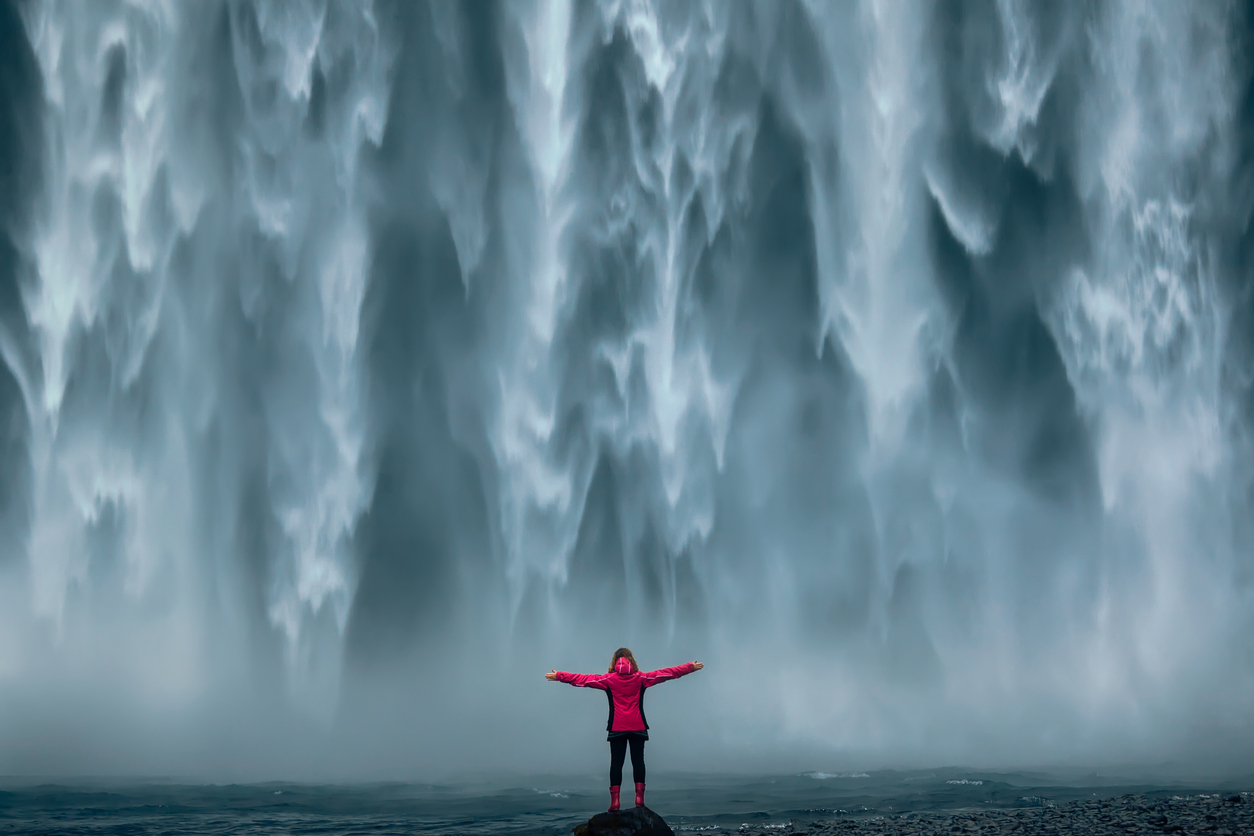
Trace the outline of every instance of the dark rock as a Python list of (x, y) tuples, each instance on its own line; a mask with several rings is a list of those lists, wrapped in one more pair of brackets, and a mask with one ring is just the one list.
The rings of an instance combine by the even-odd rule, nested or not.
[(572, 830), (574, 836), (674, 836), (673, 832), (661, 817), (646, 807), (633, 808), (612, 812), (604, 812), (593, 816), (587, 823), (575, 826)]

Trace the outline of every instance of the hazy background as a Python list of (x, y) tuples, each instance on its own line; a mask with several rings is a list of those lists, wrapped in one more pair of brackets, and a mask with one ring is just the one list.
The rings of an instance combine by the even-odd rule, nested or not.
[(1206, 2), (515, 2), (31, 2), (0, 3), (0, 773), (340, 779), (602, 770), (604, 697), (543, 681), (548, 668), (600, 672), (624, 643), (648, 669), (701, 658), (707, 670), (649, 692), (650, 768), (752, 770), (972, 764), (1247, 766), (1254, 753), (1254, 95), (1250, 5)]

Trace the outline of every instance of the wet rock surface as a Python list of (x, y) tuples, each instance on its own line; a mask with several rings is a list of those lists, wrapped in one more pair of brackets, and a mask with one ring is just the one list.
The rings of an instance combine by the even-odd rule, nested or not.
[(764, 827), (750, 825), (721, 831), (754, 836), (776, 835), (783, 833), (820, 835), (853, 833), (862, 834), (1015, 834), (1019, 836), (1077, 834), (1100, 836), (1104, 834), (1213, 834), (1217, 836), (1243, 836), (1254, 833), (1254, 792), (1205, 794), (1165, 798), (1131, 795), (1092, 801), (1079, 801), (1056, 805), (1005, 809), (967, 810), (939, 813), (913, 813), (897, 816), (850, 818)]
[(613, 812), (605, 812), (595, 815), (585, 824), (578, 825), (572, 829), (574, 836), (674, 836), (673, 831), (662, 818), (647, 807), (633, 807)]

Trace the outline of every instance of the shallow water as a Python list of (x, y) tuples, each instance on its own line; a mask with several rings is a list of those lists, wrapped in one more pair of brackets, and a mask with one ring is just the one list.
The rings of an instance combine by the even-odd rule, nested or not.
[[(139, 781), (7, 779), (0, 783), (0, 832), (58, 834), (364, 834), (368, 833), (561, 834), (603, 808), (608, 798), (600, 780), (591, 776), (546, 777), (514, 784), (486, 782), (436, 785), (404, 783), (329, 785), (270, 783), (240, 785), (189, 784), (155, 780)], [(771, 776), (657, 775), (649, 789), (648, 802), (677, 832), (794, 826), (818, 820), (883, 816), (912, 812), (1056, 805), (1080, 799), (1103, 798), (1135, 792), (1167, 796), (1229, 791), (1254, 784), (1250, 776), (1232, 780), (1146, 782), (1144, 778), (1056, 772), (982, 772), (958, 769), (856, 773), (813, 773)]]

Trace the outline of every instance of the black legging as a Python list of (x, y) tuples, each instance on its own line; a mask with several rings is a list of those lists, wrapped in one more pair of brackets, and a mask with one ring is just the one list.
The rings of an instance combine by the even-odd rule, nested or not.
[(644, 737), (632, 734), (611, 738), (609, 742), (611, 750), (610, 779), (610, 785), (616, 787), (621, 785), (622, 781), (624, 760), (629, 741), (634, 783), (645, 783), (645, 767), (643, 753), (645, 741)]

